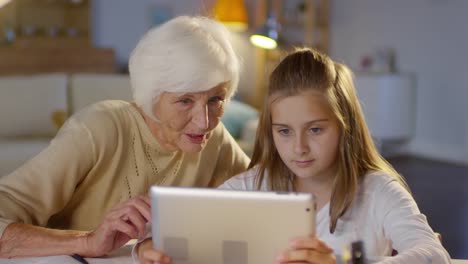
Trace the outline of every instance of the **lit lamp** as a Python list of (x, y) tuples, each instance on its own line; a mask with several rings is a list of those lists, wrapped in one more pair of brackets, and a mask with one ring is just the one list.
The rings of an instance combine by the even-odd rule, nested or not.
[(274, 49), (277, 47), (277, 43), (279, 38), (279, 30), (280, 26), (276, 19), (274, 13), (271, 9), (269, 0), (267, 9), (269, 13), (267, 17), (266, 23), (256, 30), (254, 34), (251, 35), (250, 40), (252, 44), (259, 47), (267, 49)]
[(11, 0), (0, 0), (0, 8), (5, 5), (9, 3)]
[(246, 8), (243, 0), (217, 0), (214, 8), (214, 12), (215, 18), (224, 24), (230, 29), (234, 31), (240, 32), (246, 30), (248, 26), (248, 20)]
[[(15, 33), (14, 30), (10, 24), (10, 22), (9, 24), (6, 18), (5, 21), (1, 21), (0, 19), (0, 27), (3, 23), (3, 29), (0, 29), (1, 30), (3, 30), (3, 35), (5, 36), (0, 36), (0, 44), (10, 44), (14, 41), (15, 37)], [(0, 0), (0, 9), (8, 4), (12, 0)]]

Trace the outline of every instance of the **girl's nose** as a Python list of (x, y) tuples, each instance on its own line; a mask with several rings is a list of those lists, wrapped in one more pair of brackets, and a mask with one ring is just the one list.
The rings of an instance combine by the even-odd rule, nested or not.
[(308, 152), (309, 150), (309, 145), (308, 147), (306, 136), (302, 134), (304, 133), (298, 133), (296, 137), (294, 143), (294, 152), (297, 154), (304, 154)]

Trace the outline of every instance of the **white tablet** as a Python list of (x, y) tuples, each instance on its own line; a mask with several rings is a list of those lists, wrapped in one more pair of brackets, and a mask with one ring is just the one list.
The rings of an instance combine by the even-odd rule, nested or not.
[(151, 200), (153, 241), (156, 248), (161, 249), (170, 256), (175, 264), (260, 264), (275, 263), (276, 256), (288, 247), (290, 239), (299, 236), (315, 235), (315, 202), (312, 194), (237, 191), (153, 186), (150, 190)]

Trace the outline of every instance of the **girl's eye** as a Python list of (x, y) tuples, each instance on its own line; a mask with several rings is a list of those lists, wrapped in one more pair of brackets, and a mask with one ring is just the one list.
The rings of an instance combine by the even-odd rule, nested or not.
[(317, 127), (312, 128), (310, 129), (312, 133), (316, 134), (320, 132), (321, 132), (322, 129)]
[(279, 134), (284, 135), (289, 135), (290, 134), (290, 130), (288, 129), (281, 129), (277, 131)]

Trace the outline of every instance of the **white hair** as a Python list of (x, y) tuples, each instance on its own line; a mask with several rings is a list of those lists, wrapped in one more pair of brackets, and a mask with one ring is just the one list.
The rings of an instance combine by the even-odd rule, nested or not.
[(228, 83), (227, 100), (235, 93), (239, 80), (239, 73), (240, 63), (229, 40), (230, 38), (229, 32), (220, 22), (204, 17), (198, 17), (180, 16), (148, 31), (139, 42), (130, 57), (129, 68), (134, 102), (143, 110), (145, 114), (157, 120), (153, 113), (153, 105), (163, 92), (180, 93), (200, 92), (208, 90), (224, 82)]

